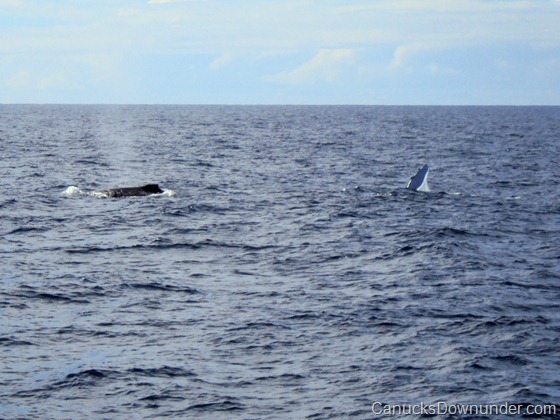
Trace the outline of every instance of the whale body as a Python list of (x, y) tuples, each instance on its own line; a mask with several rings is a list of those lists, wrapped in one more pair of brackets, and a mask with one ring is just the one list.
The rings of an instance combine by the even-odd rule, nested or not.
[(139, 187), (132, 187), (111, 189), (107, 190), (101, 191), (102, 194), (108, 197), (120, 198), (121, 197), (129, 197), (146, 196), (156, 194), (160, 194), (164, 192), (157, 184), (149, 184)]
[(415, 191), (429, 191), (427, 180), (429, 171), (429, 167), (426, 163), (410, 180), (406, 188)]

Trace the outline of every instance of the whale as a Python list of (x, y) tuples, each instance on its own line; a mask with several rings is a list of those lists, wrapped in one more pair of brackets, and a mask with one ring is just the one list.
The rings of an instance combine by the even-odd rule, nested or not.
[(164, 192), (159, 186), (158, 184), (149, 184), (139, 187), (134, 187), (118, 188), (100, 191), (104, 196), (116, 198), (126, 197), (130, 197), (147, 196), (155, 194), (160, 194)]
[(410, 178), (406, 188), (415, 191), (429, 191), (427, 180), (429, 171), (429, 167), (426, 163), (422, 168), (418, 170), (416, 174)]

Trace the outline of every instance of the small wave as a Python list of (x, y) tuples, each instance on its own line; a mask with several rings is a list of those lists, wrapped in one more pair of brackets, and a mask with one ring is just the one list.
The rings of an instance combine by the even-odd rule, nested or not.
[(452, 227), (442, 227), (444, 228), (437, 229), (434, 233), (435, 236), (443, 237), (454, 236), (466, 236), (470, 235), (483, 236), (487, 236), (487, 234), (479, 233), (473, 233), (463, 229)]
[(23, 233), (34, 232), (44, 232), (49, 230), (49, 228), (43, 227), (21, 227), (13, 230), (7, 233), (7, 235), (11, 235)]
[(200, 411), (204, 412), (213, 411), (231, 411), (244, 410), (245, 408), (244, 404), (237, 403), (233, 401), (227, 400), (219, 402), (206, 403), (196, 404), (189, 407), (185, 410), (192, 411)]
[(19, 340), (14, 338), (6, 337), (0, 337), (0, 346), (10, 347), (13, 346), (29, 346), (34, 345), (34, 343), (27, 341)]
[(90, 247), (80, 248), (66, 249), (65, 252), (71, 254), (84, 254), (100, 252), (108, 252), (124, 250), (137, 249), (159, 249), (180, 248), (199, 249), (201, 246), (197, 244), (190, 243), (186, 243), (163, 244), (159, 243), (153, 244), (139, 244), (110, 247), (102, 248), (104, 247)]
[(77, 373), (71, 373), (67, 375), (64, 379), (53, 384), (53, 386), (44, 390), (54, 390), (64, 388), (81, 388), (87, 386), (92, 386), (96, 385), (99, 381), (107, 377), (114, 372), (109, 370), (88, 369)]
[(5, 201), (1, 203), (0, 204), (0, 208), (6, 207), (6, 206), (17, 203), (17, 200), (13, 199), (12, 199)]
[(140, 376), (155, 377), (173, 378), (178, 377), (194, 377), (198, 375), (190, 371), (178, 367), (164, 366), (160, 367), (162, 368), (133, 368), (128, 371), (129, 373)]
[(173, 215), (177, 215), (179, 216), (187, 214), (196, 213), (206, 213), (204, 212), (219, 214), (225, 214), (232, 210), (227, 207), (221, 207), (212, 205), (204, 204), (192, 204), (187, 207), (186, 211), (175, 210), (169, 214)]
[(109, 165), (107, 163), (101, 162), (97, 159), (80, 159), (73, 162), (76, 164), (80, 164), (89, 165), (97, 167), (109, 167)]
[(170, 285), (163, 284), (155, 282), (149, 283), (126, 283), (121, 286), (134, 289), (140, 289), (158, 291), (177, 292), (184, 293), (193, 294), (200, 293), (197, 289), (185, 286), (181, 287)]
[(287, 326), (270, 322), (262, 321), (252, 321), (254, 322), (249, 322), (244, 325), (238, 326), (228, 329), (229, 332), (240, 331), (250, 331), (265, 330), (274, 329), (289, 330), (291, 327)]
[(83, 254), (103, 252), (109, 252), (136, 249), (154, 249), (158, 250), (186, 248), (193, 250), (208, 248), (240, 249), (246, 251), (252, 251), (252, 252), (270, 249), (273, 249), (277, 246), (268, 244), (258, 245), (254, 245), (239, 243), (233, 243), (221, 242), (210, 240), (206, 240), (194, 243), (188, 242), (167, 243), (160, 240), (147, 244), (137, 244), (108, 247), (87, 247), (64, 249), (64, 252), (71, 254)]
[(519, 355), (513, 354), (508, 354), (504, 355), (498, 355), (491, 358), (496, 362), (510, 364), (520, 366), (528, 365), (530, 362), (528, 359)]
[(131, 374), (136, 376), (156, 378), (155, 377), (163, 378), (192, 377), (197, 375), (182, 368), (166, 366), (160, 368), (133, 368), (120, 372), (115, 370), (91, 368), (74, 373), (67, 374), (63, 379), (56, 382), (44, 390), (53, 389), (68, 388), (90, 386), (96, 385), (99, 381), (112, 378), (129, 377)]
[(85, 377), (98, 378), (102, 378), (107, 376), (107, 373), (105, 373), (101, 370), (91, 369), (83, 371), (76, 373), (68, 374), (65, 379), (69, 379)]
[(82, 299), (76, 299), (60, 294), (42, 292), (28, 291), (30, 292), (25, 292), (17, 296), (33, 299), (37, 299), (54, 302), (63, 303), (75, 303), (86, 304), (90, 302)]

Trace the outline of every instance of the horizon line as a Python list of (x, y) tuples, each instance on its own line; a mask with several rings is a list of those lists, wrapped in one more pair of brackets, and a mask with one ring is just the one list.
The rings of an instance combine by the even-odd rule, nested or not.
[(353, 103), (323, 104), (319, 103), (315, 104), (309, 103), (302, 104), (294, 103), (197, 103), (104, 103), (98, 102), (93, 103), (51, 102), (20, 102), (8, 103), (0, 102), (0, 106), (224, 106), (240, 106), (255, 107), (259, 106), (300, 107), (327, 107), (331, 106), (378, 107), (559, 107), (560, 104), (367, 104)]

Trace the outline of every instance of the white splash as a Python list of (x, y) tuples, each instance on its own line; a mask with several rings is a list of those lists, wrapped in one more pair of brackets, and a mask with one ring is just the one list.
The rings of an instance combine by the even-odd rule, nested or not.
[[(106, 191), (93, 191), (87, 192), (82, 190), (75, 186), (69, 186), (61, 195), (68, 198), (72, 198), (84, 196), (100, 198), (108, 198), (112, 196)], [(163, 189), (163, 192), (158, 194), (151, 194), (147, 197), (175, 197), (178, 195), (175, 191), (167, 189)]]
[(165, 189), (163, 191), (165, 192), (156, 195), (160, 196), (171, 197), (176, 197), (177, 195), (176, 191)]
[(76, 197), (84, 195), (86, 195), (84, 192), (77, 187), (73, 186), (69, 186), (61, 195), (69, 198)]

